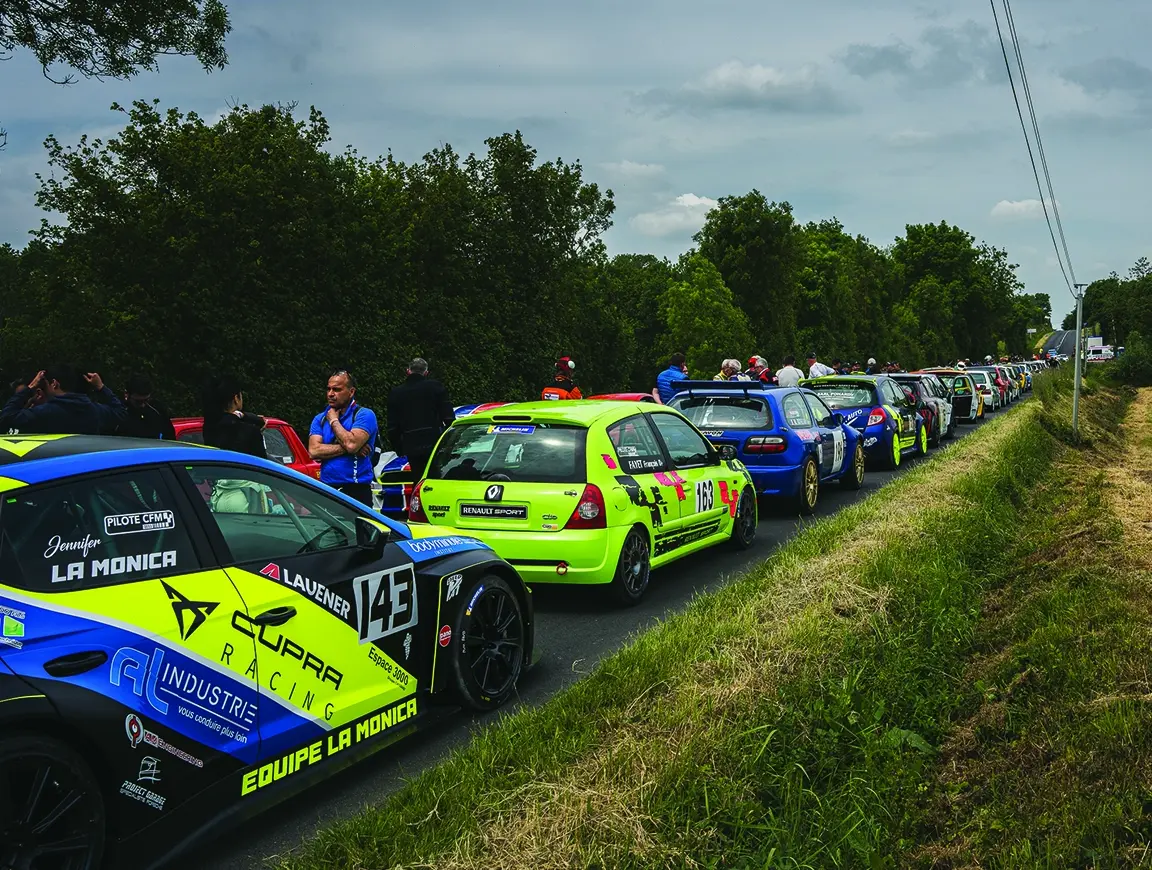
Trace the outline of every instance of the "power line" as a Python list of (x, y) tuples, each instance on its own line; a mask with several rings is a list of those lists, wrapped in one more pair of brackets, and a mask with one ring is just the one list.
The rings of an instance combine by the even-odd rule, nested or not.
[(1011, 37), (1014, 47), (1026, 101), (1031, 119), (1042, 167), (1053, 208), (1056, 225), (1073, 285), (1076, 285), (1076, 277), (1062, 224), (1059, 208), (1048, 167), (1044, 148), (1022, 53), (1021, 43), (1018, 37), (1009, 0), (1002, 0)]
[[(1020, 102), (995, 4), (995, 0), (989, 0), (992, 10), (1007, 72), (1022, 131), (1024, 135), (1028, 152), (1042, 207), (1061, 271), (1069, 291), (1074, 293), (1064, 262), (1048, 210), (1047, 204), (1036, 163), (1031, 143)], [(1053, 205), (1055, 201), (1053, 196)]]

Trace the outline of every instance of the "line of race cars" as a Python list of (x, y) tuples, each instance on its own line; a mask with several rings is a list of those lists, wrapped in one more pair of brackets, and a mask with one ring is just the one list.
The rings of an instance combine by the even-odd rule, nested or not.
[[(622, 606), (642, 599), (655, 569), (707, 547), (754, 544), (762, 499), (787, 499), (803, 514), (816, 510), (822, 486), (861, 487), (869, 460), (892, 468), (986, 413), (984, 394), (970, 371), (938, 370), (888, 376), (831, 376), (786, 389), (741, 382), (685, 382), (668, 406), (632, 395), (461, 408), (404, 505), (403, 523), (370, 509), (292, 467), (290, 452), (269, 461), (188, 443), (85, 436), (0, 437), (0, 868), (156, 867), (212, 831), (236, 824), (461, 707), (486, 710), (504, 704), (536, 657), (531, 586), (540, 582), (603, 585)], [(380, 495), (404, 499), (403, 482), (388, 482)]]

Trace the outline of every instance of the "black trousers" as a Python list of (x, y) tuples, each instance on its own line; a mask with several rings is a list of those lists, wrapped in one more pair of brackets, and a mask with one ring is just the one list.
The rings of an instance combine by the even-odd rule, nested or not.
[(367, 483), (350, 483), (333, 486), (333, 488), (345, 494), (367, 506), (372, 508), (372, 499), (371, 484)]

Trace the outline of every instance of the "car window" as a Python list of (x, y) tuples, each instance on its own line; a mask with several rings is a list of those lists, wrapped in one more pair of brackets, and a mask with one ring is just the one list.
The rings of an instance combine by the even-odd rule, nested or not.
[(813, 424), (808, 408), (801, 393), (788, 393), (781, 401), (781, 407), (786, 425), (793, 428), (810, 428)]
[(973, 372), (970, 376), (977, 385), (986, 385), (990, 383), (987, 373), (983, 372)]
[(293, 453), (286, 437), (280, 429), (271, 426), (264, 429), (263, 435), (266, 452), (269, 459), (274, 462), (280, 462), (286, 465), (291, 464), (294, 460)]
[(184, 469), (228, 546), (235, 564), (258, 560), (274, 560), (308, 552), (332, 550), (355, 546), (357, 511), (343, 502), (311, 487), (239, 465), (190, 465)]
[(832, 409), (837, 410), (866, 406), (873, 406), (877, 405), (876, 391), (871, 385), (863, 384), (814, 383), (806, 386), (821, 397)]
[(162, 473), (154, 468), (137, 470), (12, 491), (4, 496), (0, 512), (0, 566), (6, 584), (38, 592), (68, 591), (157, 578), (201, 569), (178, 507), (178, 497), (168, 486)]
[(586, 481), (585, 450), (587, 428), (551, 423), (519, 424), (514, 425), (477, 422), (452, 426), (444, 435), (433, 456), (427, 475), (429, 479), (484, 480), (500, 474), (500, 479), (523, 482), (551, 482), (574, 483)]
[(177, 441), (204, 444), (203, 433), (201, 429), (186, 429), (177, 436)]
[(816, 421), (816, 425), (826, 428), (834, 428), (835, 426), (832, 417), (833, 413), (823, 401), (814, 395), (804, 394), (804, 398)]
[(630, 474), (643, 473), (655, 473), (667, 470), (667, 461), (651, 427), (643, 415), (637, 415), (617, 422), (607, 428), (607, 433), (614, 446), (621, 469)]
[(650, 419), (662, 437), (674, 466), (680, 468), (705, 465), (709, 462), (714, 452), (709, 442), (682, 419), (670, 413), (650, 414)]
[(763, 397), (740, 395), (723, 395), (719, 396), (679, 396), (668, 405), (683, 413), (698, 429), (770, 429), (774, 427), (769, 406)]

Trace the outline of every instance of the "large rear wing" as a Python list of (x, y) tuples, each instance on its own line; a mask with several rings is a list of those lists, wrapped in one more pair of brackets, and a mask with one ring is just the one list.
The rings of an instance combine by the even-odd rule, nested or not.
[(699, 392), (736, 392), (748, 395), (779, 389), (777, 385), (767, 384), (761, 381), (724, 381), (702, 380), (686, 380), (682, 381), (675, 381), (671, 384), (677, 395), (685, 392), (692, 398)]

